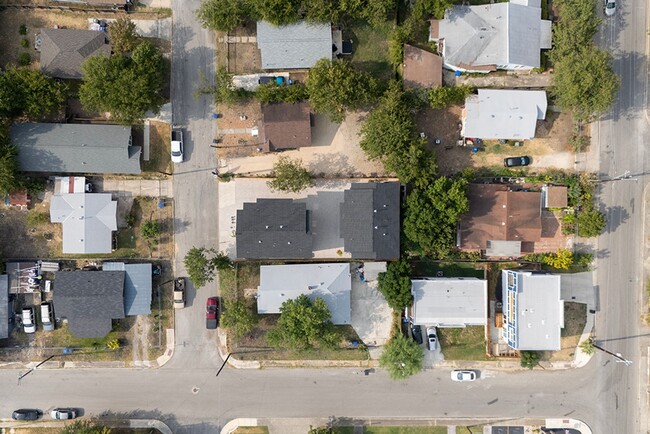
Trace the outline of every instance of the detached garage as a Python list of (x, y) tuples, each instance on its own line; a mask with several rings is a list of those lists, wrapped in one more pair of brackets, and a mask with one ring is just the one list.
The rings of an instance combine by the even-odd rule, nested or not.
[(420, 325), (433, 325), (437, 327), (450, 327), (485, 326), (487, 322), (487, 281), (478, 278), (458, 277), (456, 278), (425, 278), (412, 280), (412, 292), (414, 300), (411, 310), (412, 323)]

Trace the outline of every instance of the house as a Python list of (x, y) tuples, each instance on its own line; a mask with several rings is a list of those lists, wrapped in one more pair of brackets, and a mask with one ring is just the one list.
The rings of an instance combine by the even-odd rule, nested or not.
[(80, 79), (84, 76), (81, 65), (87, 58), (95, 56), (110, 56), (111, 50), (107, 34), (101, 31), (74, 29), (60, 29), (43, 29), (40, 34), (40, 59), (41, 71), (50, 77), (66, 79)]
[(500, 184), (470, 184), (468, 191), (469, 211), (460, 221), (458, 231), (458, 247), (464, 250), (486, 250), (486, 256), (503, 257), (518, 257), (524, 252), (532, 252), (534, 242), (540, 241), (542, 234), (541, 205), (541, 196), (540, 192), (522, 191), (511, 191), (508, 186)]
[(544, 185), (542, 188), (542, 204), (543, 208), (564, 208), (568, 206), (568, 188), (565, 186), (560, 186)]
[(260, 266), (260, 283), (258, 287), (257, 302), (258, 314), (278, 314), (283, 303), (288, 300), (294, 299), (303, 294), (307, 295), (312, 301), (321, 297), (327, 305), (331, 315), (331, 322), (338, 325), (351, 324), (351, 311), (350, 302), (351, 284), (350, 263), (317, 263), (313, 264), (301, 264)]
[(290, 149), (297, 149), (301, 147), (311, 146), (311, 116), (309, 104), (305, 102), (297, 103), (282, 103), (267, 104), (262, 107), (263, 125), (263, 131), (264, 137), (260, 138), (266, 151), (276, 151)]
[(57, 317), (67, 320), (69, 330), (76, 338), (102, 338), (112, 330), (112, 319), (121, 319), (125, 317), (124, 304), (124, 293), (125, 271), (60, 271), (55, 274), (53, 300)]
[(18, 161), (20, 170), (25, 172), (119, 174), (141, 174), (140, 163), (141, 146), (131, 146), (131, 128), (117, 125), (74, 124), (18, 123), (11, 127), (11, 138), (18, 151)]
[(257, 44), (261, 54), (262, 69), (268, 70), (297, 69), (311, 68), (316, 62), (322, 58), (332, 59), (332, 30), (330, 24), (309, 23), (305, 21), (283, 26), (275, 26), (265, 21), (257, 21)]
[(344, 248), (354, 258), (385, 260), (398, 259), (400, 254), (400, 184), (395, 182), (385, 182), (381, 183), (356, 183), (344, 192), (344, 200), (340, 207), (340, 234), (344, 241)]
[(6, 274), (2, 274), (0, 277), (0, 339), (4, 339), (8, 338), (9, 334), (9, 328), (10, 312), (12, 312), (9, 302), (9, 276)]
[(512, 70), (528, 70), (540, 67), (540, 49), (551, 49), (551, 21), (541, 19), (541, 0), (512, 0), (508, 2), (472, 6), (464, 5), (455, 5), (446, 12), (444, 19), (431, 21), (429, 40), (437, 43), (446, 68), (457, 71), (476, 72), (489, 72), (497, 69)]
[(471, 95), (466, 98), (464, 110), (462, 114), (462, 136), (471, 138), (494, 139), (532, 139), (535, 135), (537, 120), (545, 120), (547, 105), (546, 93), (542, 91), (491, 89), (479, 89), (477, 95)]
[(242, 209), (237, 211), (236, 241), (238, 258), (245, 259), (306, 259), (312, 257), (312, 240), (309, 221), (310, 216), (305, 203), (297, 203), (290, 199), (259, 199), (254, 203), (245, 203)]
[(487, 322), (487, 281), (476, 278), (460, 277), (452, 277), (450, 278), (425, 278), (412, 280), (412, 292), (414, 300), (411, 310), (413, 324), (428, 325), (443, 327), (485, 326)]
[(345, 189), (331, 188), (326, 191), (314, 191), (306, 197), (293, 199), (285, 197), (257, 199), (253, 202), (245, 202), (237, 207), (236, 216), (235, 238), (236, 248), (235, 257), (239, 259), (336, 259), (347, 258), (381, 260), (398, 259), (400, 242), (400, 184), (396, 182), (343, 182)]
[(528, 271), (502, 270), (503, 320), (503, 338), (512, 349), (523, 351), (561, 350), (561, 330), (564, 326), (564, 304), (560, 294), (560, 276)]
[(104, 262), (102, 265), (102, 271), (125, 271), (124, 294), (124, 311), (126, 316), (147, 315), (151, 314), (152, 288), (152, 263), (128, 264), (121, 262)]
[(407, 87), (420, 87), (429, 88), (442, 85), (442, 58), (438, 55), (414, 46), (404, 44), (404, 51), (403, 71), (402, 72), (404, 83)]
[(53, 195), (50, 204), (50, 218), (52, 223), (63, 223), (63, 253), (69, 254), (109, 253), (112, 251), (112, 231), (117, 231), (117, 202), (112, 200), (111, 194), (103, 193), (72, 193), (74, 194), (65, 193), (57, 195)]

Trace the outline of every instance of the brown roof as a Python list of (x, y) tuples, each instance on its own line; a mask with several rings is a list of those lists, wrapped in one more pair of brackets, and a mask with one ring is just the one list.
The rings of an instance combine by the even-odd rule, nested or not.
[(404, 82), (407, 86), (413, 87), (418, 86), (427, 87), (442, 86), (442, 57), (427, 51), (407, 44), (404, 47), (403, 76)]
[(270, 151), (281, 149), (295, 149), (307, 146), (311, 146), (311, 131), (310, 108), (307, 103), (303, 102), (294, 104), (290, 103), (272, 103), (262, 107), (264, 140), (268, 145)]
[(10, 206), (26, 206), (32, 201), (26, 189), (12, 192), (8, 196)]
[(508, 191), (508, 187), (504, 185), (492, 184), (470, 184), (468, 196), (470, 203), (469, 213), (461, 221), (459, 227), (460, 245), (461, 249), (485, 249), (487, 240), (534, 242), (541, 239), (541, 193), (537, 192)]
[(544, 206), (547, 208), (562, 208), (567, 207), (568, 203), (568, 190), (566, 186), (545, 186), (545, 201)]

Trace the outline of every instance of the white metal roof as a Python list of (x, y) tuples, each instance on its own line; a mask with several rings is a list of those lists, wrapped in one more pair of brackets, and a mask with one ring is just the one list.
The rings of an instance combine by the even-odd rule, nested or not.
[(469, 325), (485, 325), (487, 321), (487, 281), (469, 277), (456, 277), (452, 278), (425, 278), (412, 280), (412, 292), (414, 299), (412, 314), (414, 324), (433, 325), (444, 327), (463, 327)]

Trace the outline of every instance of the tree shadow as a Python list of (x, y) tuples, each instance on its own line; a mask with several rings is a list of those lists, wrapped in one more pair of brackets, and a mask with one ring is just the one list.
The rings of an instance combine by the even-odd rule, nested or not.
[(613, 233), (620, 227), (626, 223), (630, 216), (630, 215), (626, 208), (617, 205), (608, 208), (606, 212), (607, 218), (607, 233)]

